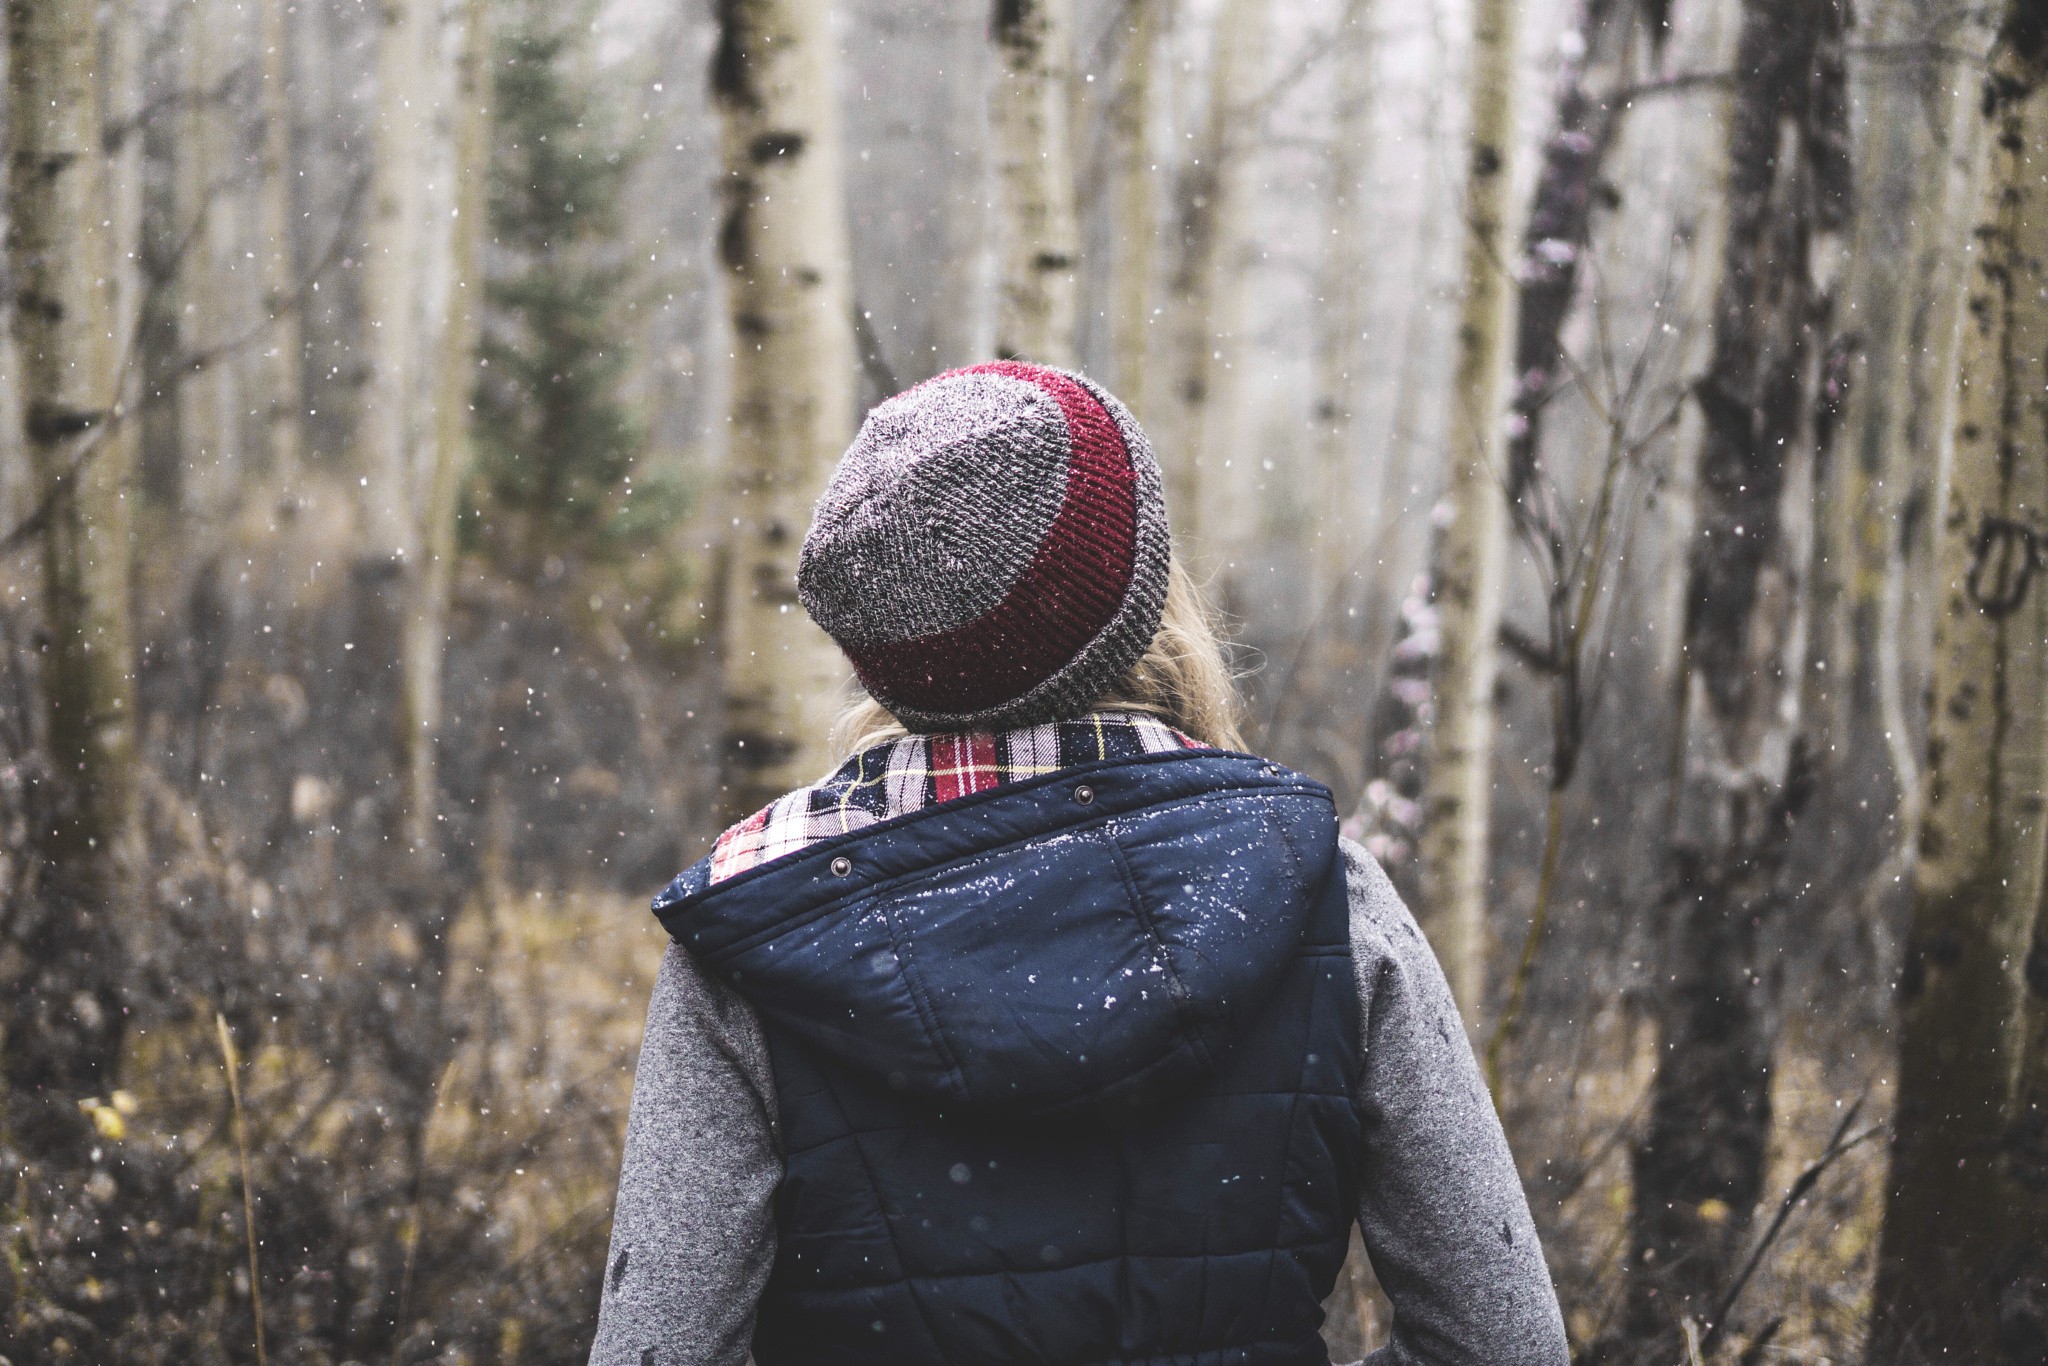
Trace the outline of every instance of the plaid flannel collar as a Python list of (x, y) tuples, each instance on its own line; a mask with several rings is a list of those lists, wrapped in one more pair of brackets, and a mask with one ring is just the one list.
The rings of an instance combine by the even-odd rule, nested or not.
[(1035, 777), (1079, 764), (1203, 746), (1157, 719), (1137, 713), (1103, 711), (1064, 721), (994, 732), (906, 736), (861, 750), (818, 784), (792, 792), (721, 833), (710, 856), (709, 883), (716, 883), (824, 839), (846, 834), (877, 822), (1014, 781)]

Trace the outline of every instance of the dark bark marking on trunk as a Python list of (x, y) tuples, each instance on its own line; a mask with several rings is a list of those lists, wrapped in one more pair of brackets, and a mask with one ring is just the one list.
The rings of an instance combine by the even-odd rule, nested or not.
[[(1843, 68), (1844, 9), (1839, 0), (1746, 0), (1736, 62), (1739, 75), (1730, 131), (1729, 226), (1715, 311), (1713, 359), (1693, 392), (1705, 423), (1699, 462), (1699, 523), (1690, 552), (1686, 652), (1704, 693), (1707, 714), (1692, 718), (1737, 772), (1748, 762), (1744, 748), (1783, 680), (1781, 605), (1770, 596), (1805, 592), (1799, 568), (1774, 569), (1789, 554), (1781, 505), (1793, 461), (1814, 456), (1802, 446), (1827, 420), (1831, 398), (1823, 382), (1829, 302), (1811, 272), (1814, 238), (1841, 229), (1849, 210)], [(1673, 928), (1665, 950), (1660, 1053), (1647, 1131), (1634, 1155), (1635, 1213), (1624, 1337), (1639, 1351), (1662, 1360), (1680, 1355), (1679, 1321), (1709, 1316), (1734, 1272), (1766, 1175), (1774, 1037), (1770, 984), (1758, 961), (1759, 928), (1783, 896), (1779, 883), (1793, 827), (1817, 779), (1813, 754), (1796, 740), (1784, 774), (1707, 793), (1713, 817), (1671, 835)]]

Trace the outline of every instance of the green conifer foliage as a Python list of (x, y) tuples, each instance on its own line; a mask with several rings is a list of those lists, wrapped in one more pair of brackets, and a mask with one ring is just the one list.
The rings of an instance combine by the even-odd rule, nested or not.
[(490, 266), (476, 403), (477, 475), (473, 489), (485, 551), (515, 573), (533, 573), (549, 561), (616, 562), (661, 533), (682, 511), (678, 491), (634, 475), (645, 441), (638, 417), (620, 394), (630, 365), (623, 314), (636, 286), (618, 210), (632, 158), (625, 140), (614, 133), (604, 96), (590, 76), (588, 6), (553, 7), (530, 0), (502, 40), (495, 75), (497, 115), (491, 172)]

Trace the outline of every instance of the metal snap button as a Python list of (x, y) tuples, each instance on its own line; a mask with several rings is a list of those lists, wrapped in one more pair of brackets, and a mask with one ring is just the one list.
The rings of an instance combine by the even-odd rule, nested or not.
[(1073, 797), (1076, 802), (1083, 805), (1091, 804), (1096, 794), (1090, 785), (1083, 784), (1077, 786), (1073, 792)]
[(833, 875), (839, 877), (844, 877), (849, 875), (852, 869), (852, 864), (849, 858), (843, 855), (834, 858), (831, 862), (830, 869)]

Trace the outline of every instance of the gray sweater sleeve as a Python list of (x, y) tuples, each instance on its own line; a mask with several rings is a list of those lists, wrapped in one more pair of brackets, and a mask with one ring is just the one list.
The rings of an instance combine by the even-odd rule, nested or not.
[(1351, 933), (1364, 1033), (1364, 1061), (1357, 1101), (1364, 1124), (1365, 1152), (1358, 1221), (1374, 1270), (1394, 1309), (1391, 1341), (1368, 1360), (1370, 1366), (1562, 1366), (1569, 1356), (1561, 1316), (1514, 1163), (1443, 974), (1429, 946), (1379, 865), (1359, 845), (1344, 840)]
[[(1568, 1358), (1559, 1312), (1512, 1159), (1435, 957), (1376, 861), (1344, 840), (1351, 937), (1364, 1033), (1364, 1066), (1357, 1098), (1367, 1135), (1358, 1221), (1375, 1270), (1395, 1309), (1392, 1341), (1371, 1359), (1372, 1366), (1557, 1366)], [(740, 996), (701, 972), (683, 949), (670, 945), (654, 990), (634, 1091), (591, 1366), (742, 1366), (775, 1249), (773, 1197), (782, 1172), (770, 1063), (757, 1018)]]
[(591, 1366), (743, 1366), (749, 1355), (756, 1307), (776, 1250), (773, 1198), (783, 1172), (768, 1052), (755, 1013), (735, 992), (702, 972), (684, 949), (671, 943), (655, 984), (635, 1081), (596, 1334), (590, 1357)]

